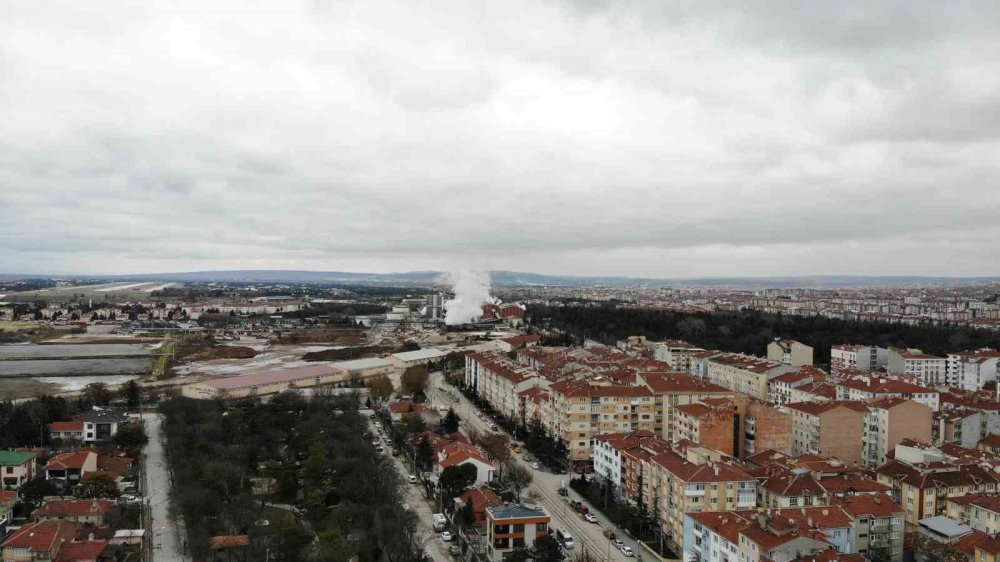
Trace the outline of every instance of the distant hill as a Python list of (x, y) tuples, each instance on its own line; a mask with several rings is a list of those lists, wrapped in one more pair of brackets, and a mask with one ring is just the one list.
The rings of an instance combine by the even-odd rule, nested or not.
[[(618, 276), (567, 276), (508, 271), (490, 271), (492, 284), (502, 286), (530, 286), (534, 285), (583, 287), (588, 286), (624, 287), (631, 286), (687, 286), (753, 288), (796, 288), (879, 287), (983, 284), (1000, 282), (1000, 277), (864, 276), (813, 276), (655, 279)], [(445, 272), (427, 271), (380, 273), (291, 270), (221, 270), (217, 271), (183, 272), (109, 276), (65, 276), (80, 279), (92, 278), (113, 281), (288, 283), (312, 283), (431, 286), (447, 284)], [(50, 278), (55, 276), (0, 274), (0, 279), (29, 278)]]

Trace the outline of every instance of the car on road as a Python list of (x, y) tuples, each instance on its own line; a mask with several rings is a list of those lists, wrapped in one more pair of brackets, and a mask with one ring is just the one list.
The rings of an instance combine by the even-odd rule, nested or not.
[(498, 426), (495, 424), (490, 424), (490, 430), (495, 432), (498, 431)]
[(603, 535), (610, 540), (615, 540), (616, 536), (615, 532), (611, 529), (605, 528), (607, 529), (603, 529)]
[(458, 556), (462, 554), (462, 551), (460, 546), (456, 545), (453, 545), (449, 547), (449, 553), (455, 556)]
[(612, 541), (611, 542), (614, 547), (620, 550), (621, 548), (625, 546), (623, 542), (622, 541), (615, 538), (610, 540)]
[(416, 476), (411, 474), (411, 475), (408, 476), (408, 480), (410, 484), (416, 484), (417, 482), (417, 478)]
[(592, 513), (586, 513), (585, 515), (584, 513), (584, 518), (587, 522), (595, 524), (599, 522), (598, 521), (597, 516)]
[(515, 453), (521, 453), (521, 449), (520, 446), (515, 443), (514, 442), (511, 446), (512, 451)]
[(628, 546), (624, 545), (620, 547), (620, 551), (624, 556), (629, 557), (633, 557), (633, 552), (631, 548)]
[(397, 448), (393, 448), (392, 451), (392, 455), (395, 456), (399, 456), (400, 454), (400, 450)]
[(441, 534), (442, 541), (449, 542), (453, 540), (453, 537), (449, 531), (443, 531)]
[(535, 470), (539, 470), (540, 468), (540, 466), (538, 462), (535, 462), (531, 463), (531, 468)]
[(568, 489), (564, 487), (560, 487), (557, 491), (560, 496), (568, 496)]

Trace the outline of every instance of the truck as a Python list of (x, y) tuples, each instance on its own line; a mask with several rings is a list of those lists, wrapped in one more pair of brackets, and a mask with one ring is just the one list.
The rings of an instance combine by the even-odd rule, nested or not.
[(444, 530), (447, 526), (447, 520), (443, 514), (439, 513), (432, 514), (433, 527), (436, 532), (440, 532)]

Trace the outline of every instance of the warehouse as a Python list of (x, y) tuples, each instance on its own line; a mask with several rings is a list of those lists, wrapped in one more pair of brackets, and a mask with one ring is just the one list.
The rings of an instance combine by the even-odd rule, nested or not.
[(325, 385), (334, 385), (345, 382), (350, 378), (347, 370), (333, 365), (317, 365), (262, 373), (222, 378), (185, 385), (182, 389), (182, 396), (199, 399), (230, 398), (241, 398), (253, 396), (267, 396), (291, 389), (307, 388)]
[(396, 368), (394, 363), (388, 359), (380, 358), (364, 358), (334, 363), (333, 366), (346, 370), (351, 377), (358, 376), (364, 379), (381, 375), (389, 375), (395, 372)]
[(441, 361), (446, 356), (450, 353), (450, 350), (431, 347), (414, 351), (396, 353), (389, 356), (390, 361), (398, 367), (403, 369), (414, 366), (425, 365)]

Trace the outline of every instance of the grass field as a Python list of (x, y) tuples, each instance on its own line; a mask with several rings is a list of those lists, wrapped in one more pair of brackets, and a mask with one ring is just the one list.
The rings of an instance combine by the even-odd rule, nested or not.
[(168, 285), (177, 286), (177, 284), (155, 282), (139, 283), (127, 283), (123, 282), (95, 285), (89, 285), (66, 287), (60, 287), (31, 291), (12, 293), (5, 295), (4, 300), (14, 302), (23, 302), (39, 300), (54, 302), (86, 301), (91, 300), (95, 303), (111, 301), (115, 302), (120, 301), (147, 299), (151, 293), (150, 289), (156, 290), (161, 289)]
[(0, 321), (0, 331), (15, 332), (22, 330), (32, 329), (42, 325), (38, 322), (34, 321)]

